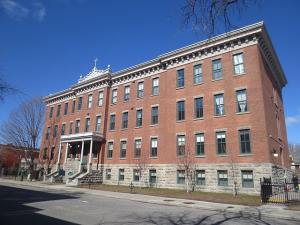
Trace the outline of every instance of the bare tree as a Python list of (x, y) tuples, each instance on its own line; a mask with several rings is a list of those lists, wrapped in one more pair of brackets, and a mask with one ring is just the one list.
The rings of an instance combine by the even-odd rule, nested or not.
[(136, 169), (139, 173), (139, 184), (141, 190), (141, 184), (143, 177), (145, 171), (148, 164), (148, 159), (144, 151), (139, 150), (138, 157), (136, 160), (135, 158), (136, 162), (134, 165), (135, 171)]
[(14, 95), (20, 92), (19, 90), (12, 86), (7, 82), (5, 80), (4, 76), (0, 74), (0, 103), (3, 103), (6, 97), (10, 95)]
[(237, 187), (238, 175), (239, 171), (237, 165), (237, 164), (234, 157), (235, 156), (235, 152), (234, 148), (232, 148), (227, 142), (227, 149), (225, 150), (229, 158), (230, 170), (231, 170), (232, 180), (232, 190), (233, 196), (236, 196), (238, 193), (238, 185)]
[(44, 118), (45, 110), (45, 106), (42, 100), (42, 97), (35, 97), (23, 102), (20, 106), (11, 112), (7, 120), (3, 122), (0, 128), (0, 135), (4, 142), (16, 146), (21, 153), (22, 158), (24, 158), (29, 165), (29, 169), (32, 170), (33, 168), (33, 164), (37, 149), (39, 148), (41, 137)]
[(195, 183), (195, 174), (196, 166), (193, 154), (192, 155), (192, 151), (189, 145), (186, 146), (185, 144), (183, 145), (181, 145), (179, 149), (180, 155), (180, 156), (176, 158), (176, 163), (178, 167), (179, 170), (184, 171), (185, 175), (185, 180), (187, 193), (189, 193), (190, 189), (193, 191), (194, 191)]
[(224, 24), (226, 32), (236, 28), (232, 21), (235, 14), (239, 20), (242, 16), (242, 12), (252, 7), (257, 7), (258, 11), (265, 0), (186, 0), (186, 2), (174, 16), (178, 17), (179, 22), (180, 26), (178, 30), (180, 32), (187, 29), (191, 28), (194, 33), (196, 38), (199, 39), (199, 34), (203, 37), (210, 38), (218, 33), (219, 33), (218, 26), (219, 22), (220, 23)]
[(293, 142), (289, 142), (288, 144), (289, 152), (292, 153), (300, 153), (300, 143)]
[(62, 127), (60, 124), (60, 118), (55, 117), (51, 119), (51, 123), (46, 127), (44, 132), (45, 138), (44, 138), (41, 146), (44, 152), (47, 148), (47, 150), (46, 155), (39, 154), (43, 157), (44, 164), (48, 165), (47, 166), (47, 173), (49, 173), (50, 166), (56, 164), (61, 159), (58, 159), (59, 155), (60, 145), (60, 137), (62, 134)]

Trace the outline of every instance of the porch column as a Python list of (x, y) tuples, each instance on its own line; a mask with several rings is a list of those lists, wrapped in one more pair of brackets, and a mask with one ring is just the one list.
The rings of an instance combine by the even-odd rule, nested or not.
[(65, 156), (65, 162), (64, 163), (68, 162), (67, 161), (68, 154), (69, 150), (69, 143), (67, 141), (67, 144)]
[(91, 140), (90, 147), (89, 160), (89, 164), (91, 164), (92, 156), (93, 140)]
[(61, 150), (61, 146), (62, 148), (61, 141), (60, 144), (59, 151), (57, 164), (60, 164)]
[(81, 157), (80, 162), (82, 165), (83, 161), (83, 157), (84, 145), (84, 140), (82, 140), (82, 144), (81, 153)]

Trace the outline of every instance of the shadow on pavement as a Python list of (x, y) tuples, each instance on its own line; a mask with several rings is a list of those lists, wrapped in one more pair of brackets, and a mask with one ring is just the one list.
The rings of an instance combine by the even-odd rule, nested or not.
[(38, 224), (43, 224), (41, 225), (51, 224), (74, 225), (75, 223), (70, 222), (58, 219), (48, 216), (37, 213), (42, 210), (28, 206), (26, 204), (45, 201), (49, 201), (67, 199), (74, 199), (78, 197), (67, 194), (57, 194), (44, 192), (40, 191), (36, 191), (0, 185), (0, 221), (0, 225), (13, 224), (20, 224), (24, 225), (31, 224), (29, 225)]

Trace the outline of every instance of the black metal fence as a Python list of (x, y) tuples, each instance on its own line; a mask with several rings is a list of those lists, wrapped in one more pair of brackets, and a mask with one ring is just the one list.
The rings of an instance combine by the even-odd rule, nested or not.
[(286, 205), (295, 204), (299, 204), (300, 206), (300, 196), (299, 187), (300, 183), (296, 183), (288, 182), (284, 181), (284, 183), (278, 184), (273, 184), (270, 179), (268, 179), (264, 178), (263, 182), (261, 179), (261, 199), (263, 204), (268, 203), (284, 204)]

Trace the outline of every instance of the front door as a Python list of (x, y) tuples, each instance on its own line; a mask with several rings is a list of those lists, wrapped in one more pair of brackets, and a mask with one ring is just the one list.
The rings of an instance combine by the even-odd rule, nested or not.
[(84, 148), (82, 159), (82, 164), (85, 165), (87, 164), (88, 152), (89, 152), (90, 144), (86, 144), (85, 143)]

